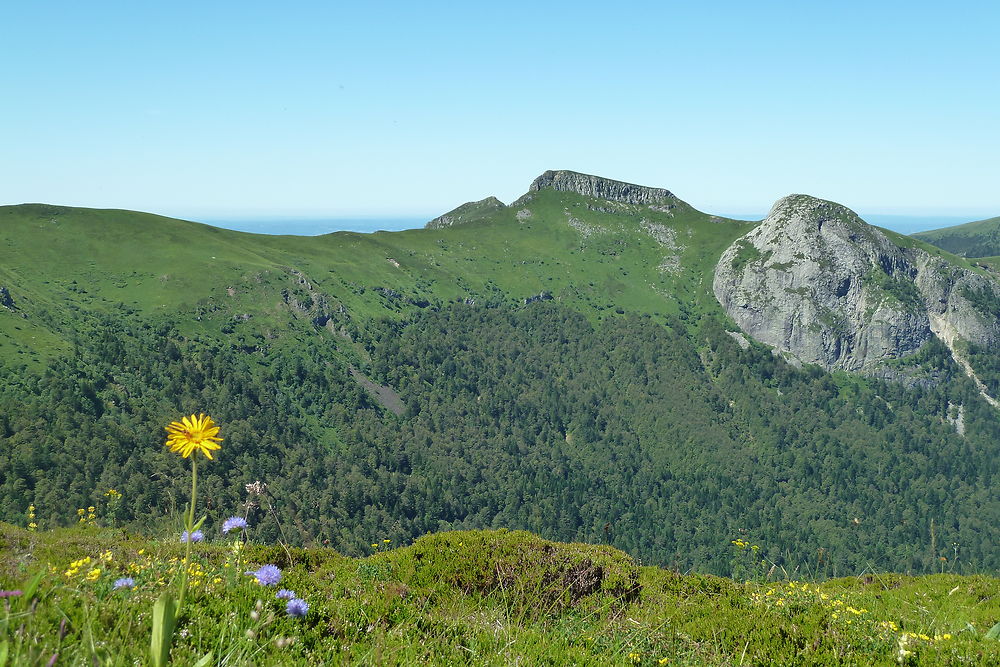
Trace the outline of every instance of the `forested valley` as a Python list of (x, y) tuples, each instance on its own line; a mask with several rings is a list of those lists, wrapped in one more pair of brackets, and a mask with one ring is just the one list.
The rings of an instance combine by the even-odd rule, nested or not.
[[(34, 503), (42, 528), (77, 522), (75, 509), (96, 505), (101, 520), (129, 530), (164, 530), (163, 517), (179, 515), (187, 490), (187, 471), (163, 445), (165, 424), (183, 414), (206, 412), (222, 426), (223, 449), (199, 471), (200, 496), (213, 520), (244, 512), (244, 485), (259, 479), (269, 484), (268, 498), (250, 512), (257, 538), (331, 547), (351, 555), (366, 553), (377, 539), (403, 545), (430, 531), (490, 527), (527, 529), (549, 539), (613, 544), (652, 565), (717, 573), (734, 571), (732, 539), (750, 540), (773, 565), (825, 577), (877, 570), (975, 572), (1000, 566), (994, 545), (1000, 510), (993, 491), (998, 485), (998, 427), (994, 413), (938, 343), (906, 361), (937, 369), (937, 382), (913, 387), (790, 365), (762, 345), (741, 346), (716, 317), (625, 316), (595, 321), (550, 300), (515, 308), (454, 304), (414, 311), (405, 321), (370, 322), (349, 355), (338, 338), (319, 331), (294, 343), (251, 349), (211, 338), (181, 335), (172, 322), (127, 311), (79, 314), (72, 351), (41, 373), (3, 372), (0, 390), (0, 520), (23, 524), (27, 506)], [(352, 367), (398, 392), (403, 408), (395, 415), (355, 380)], [(121, 505), (109, 506), (103, 494), (112, 487), (123, 494)]]

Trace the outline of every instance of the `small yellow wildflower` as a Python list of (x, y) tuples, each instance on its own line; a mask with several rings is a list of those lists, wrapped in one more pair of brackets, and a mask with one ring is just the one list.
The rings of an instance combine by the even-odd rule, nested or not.
[(94, 581), (100, 577), (101, 571), (99, 568), (94, 568), (87, 574), (86, 579), (89, 581)]
[(199, 451), (209, 459), (213, 459), (211, 451), (221, 449), (221, 445), (217, 444), (223, 440), (217, 436), (220, 429), (210, 417), (203, 414), (193, 415), (185, 417), (179, 422), (173, 422), (164, 429), (169, 433), (166, 444), (172, 452), (179, 453), (185, 458), (189, 457), (194, 451)]

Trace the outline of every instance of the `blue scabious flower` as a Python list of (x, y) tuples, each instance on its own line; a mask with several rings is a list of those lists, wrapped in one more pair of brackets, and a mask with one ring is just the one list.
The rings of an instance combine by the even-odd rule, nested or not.
[(204, 539), (204, 535), (201, 530), (197, 530), (192, 532), (189, 537), (188, 531), (183, 532), (180, 539), (181, 543), (194, 542), (200, 542)]
[(130, 588), (130, 589), (135, 587), (135, 580), (131, 577), (124, 577), (116, 580), (113, 585), (114, 589), (126, 588)]
[(276, 594), (276, 598), (290, 600), (296, 597), (295, 592), (287, 589), (280, 589)]
[(286, 606), (286, 612), (289, 616), (296, 617), (304, 617), (308, 611), (310, 605), (300, 598), (294, 598), (289, 600)]
[(223, 534), (227, 534), (234, 529), (246, 529), (248, 526), (247, 522), (243, 517), (233, 516), (224, 521), (222, 529)]
[(281, 570), (276, 566), (272, 564), (262, 565), (257, 571), (252, 571), (245, 573), (255, 577), (260, 585), (276, 585), (281, 579)]

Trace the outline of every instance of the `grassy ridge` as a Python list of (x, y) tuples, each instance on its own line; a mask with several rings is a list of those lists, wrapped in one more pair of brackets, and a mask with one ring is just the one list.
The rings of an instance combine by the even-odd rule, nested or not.
[(40, 367), (46, 359), (69, 350), (76, 309), (109, 311), (121, 305), (150, 317), (175, 319), (186, 333), (230, 339), (241, 345), (266, 345), (302, 328), (297, 325), (338, 311), (348, 329), (361, 330), (372, 319), (395, 318), (424, 305), (466, 300), (515, 303), (545, 293), (598, 319), (603, 311), (676, 312), (688, 307), (718, 309), (710, 294), (710, 273), (721, 250), (749, 228), (747, 224), (708, 216), (684, 206), (676, 215), (621, 203), (599, 211), (589, 199), (570, 193), (539, 191), (517, 211), (504, 208), (478, 222), (446, 229), (364, 234), (341, 232), (318, 237), (267, 236), (217, 229), (204, 225), (133, 212), (32, 205), (0, 207), (0, 284), (9, 290), (17, 310), (0, 309), (0, 359), (31, 362)]
[(971, 258), (992, 257), (1000, 255), (1000, 217), (987, 219), (940, 229), (917, 233), (911, 236), (958, 255)]
[[(179, 624), (171, 659), (176, 664), (193, 664), (211, 652), (208, 664), (515, 664), (879, 664), (996, 664), (1000, 657), (1000, 643), (982, 636), (1000, 617), (1000, 581), (992, 577), (940, 575), (909, 577), (876, 573), (818, 583), (769, 580), (755, 561), (756, 549), (745, 541), (733, 542), (734, 559), (743, 560), (756, 577), (746, 582), (640, 566), (626, 554), (608, 547), (547, 542), (528, 533), (500, 531), (449, 532), (429, 535), (404, 548), (392, 549), (378, 540), (370, 557), (349, 559), (329, 550), (250, 545), (243, 552), (240, 570), (272, 562), (284, 571), (279, 586), (265, 587), (233, 571), (233, 550), (229, 545), (201, 543), (195, 551), (190, 603)], [(0, 586), (29, 592), (24, 584), (34, 571), (48, 574), (32, 597), (11, 597), (0, 621), (0, 637), (16, 664), (39, 664), (58, 654), (58, 664), (129, 664), (146, 659), (152, 601), (170, 582), (183, 549), (172, 541), (154, 541), (95, 526), (33, 533), (0, 523)], [(310, 604), (304, 618), (289, 617), (274, 592), (279, 587), (292, 589)], [(136, 587), (113, 590), (112, 581), (128, 574)]]

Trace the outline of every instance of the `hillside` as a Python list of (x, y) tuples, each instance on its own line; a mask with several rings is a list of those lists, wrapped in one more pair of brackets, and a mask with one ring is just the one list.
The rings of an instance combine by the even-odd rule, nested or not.
[[(916, 578), (878, 573), (823, 582), (790, 578), (756, 562), (768, 549), (737, 539), (729, 547), (745, 578), (737, 581), (640, 565), (630, 555), (608, 547), (550, 542), (519, 531), (459, 531), (428, 535), (401, 549), (377, 539), (364, 558), (347, 558), (329, 549), (284, 549), (252, 542), (237, 552), (212, 527), (208, 541), (196, 545), (191, 560), (190, 591), (172, 641), (171, 664), (437, 664), (731, 665), (736, 664), (991, 665), (1000, 660), (1000, 642), (986, 635), (1000, 616), (1000, 581), (991, 577), (938, 574)], [(0, 581), (9, 613), (0, 623), (0, 653), (13, 664), (85, 664), (147, 664), (153, 604), (159, 595), (176, 587), (176, 560), (185, 553), (175, 539), (154, 540), (94, 526), (34, 533), (0, 523)], [(267, 563), (277, 567), (280, 581), (269, 586), (231, 570), (237, 565), (253, 571)], [(277, 591), (291, 591), (309, 607), (290, 615)]]
[(1000, 255), (1000, 216), (989, 219), (913, 234), (913, 237), (921, 240), (960, 256), (971, 258), (994, 257)]
[(0, 358), (40, 361), (67, 349), (74, 310), (106, 312), (122, 306), (154, 319), (176, 321), (185, 333), (218, 337), (220, 331), (244, 345), (264, 345), (296, 328), (292, 321), (319, 322), (333, 329), (361, 330), (374, 318), (394, 318), (423, 307), (462, 301), (514, 305), (546, 293), (596, 319), (604, 310), (627, 309), (631, 312), (677, 312), (691, 303), (704, 305), (711, 297), (701, 284), (722, 248), (746, 230), (748, 224), (704, 215), (684, 204), (677, 212), (666, 207), (593, 200), (573, 192), (545, 188), (532, 190), (514, 207), (493, 208), (484, 225), (366, 235), (344, 232), (318, 237), (281, 237), (246, 234), (146, 214), (37, 205), (0, 207), (0, 236), (4, 245), (0, 284), (9, 294), (16, 317), (0, 317), (0, 347)]
[[(144, 530), (183, 505), (183, 477), (163, 443), (163, 426), (183, 414), (210, 413), (223, 428), (224, 448), (199, 482), (213, 520), (243, 503), (243, 486), (260, 478), (272, 485), (274, 511), (261, 517), (262, 538), (285, 537), (296, 545), (328, 545), (350, 556), (362, 555), (375, 534), (403, 545), (431, 531), (489, 528), (528, 529), (548, 539), (612, 544), (649, 563), (723, 574), (732, 571), (730, 541), (739, 536), (770, 544), (779, 566), (815, 561), (816, 576), (840, 576), (866, 569), (935, 572), (942, 557), (959, 573), (999, 567), (1000, 507), (992, 500), (1000, 475), (1000, 426), (989, 400), (1000, 390), (1000, 362), (990, 341), (1000, 307), (992, 272), (918, 241), (872, 228), (843, 207), (809, 197), (800, 201), (833, 212), (821, 234), (863, 235), (875, 250), (854, 256), (829, 286), (806, 270), (828, 251), (810, 241), (815, 219), (775, 216), (759, 225), (706, 215), (668, 191), (559, 170), (543, 174), (510, 206), (489, 198), (460, 207), (420, 231), (269, 238), (137, 213), (31, 205), (0, 208), (0, 453), (0, 519), (17, 523), (32, 503), (44, 528), (66, 524), (64, 508), (97, 505), (109, 487), (125, 493), (116, 520)], [(780, 303), (791, 323), (822, 297), (826, 311), (798, 328), (798, 338), (836, 359), (860, 359), (857, 333), (836, 324), (845, 312), (861, 323), (880, 306), (887, 332), (899, 316), (912, 323), (907, 346), (889, 344), (872, 364), (823, 364), (783, 338), (771, 340), (735, 315), (731, 305), (758, 313)], [(720, 270), (744, 287), (737, 300), (717, 299)], [(754, 286), (755, 275), (778, 281)]]

